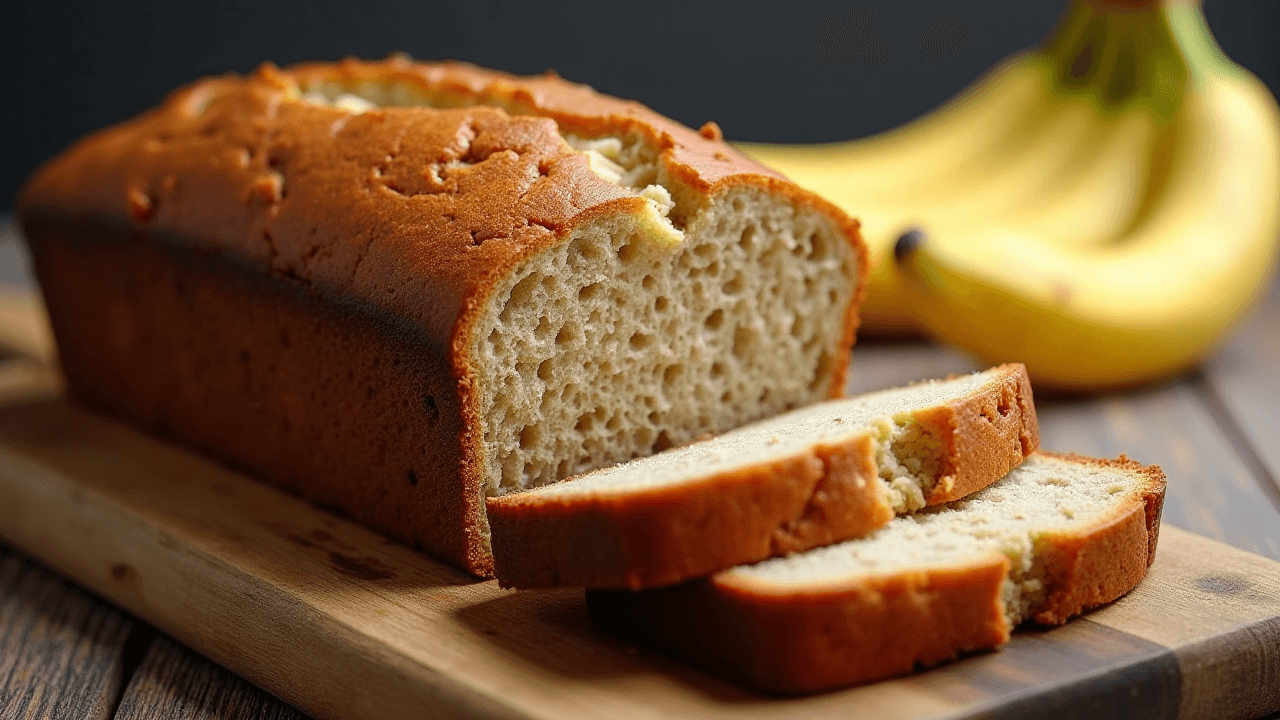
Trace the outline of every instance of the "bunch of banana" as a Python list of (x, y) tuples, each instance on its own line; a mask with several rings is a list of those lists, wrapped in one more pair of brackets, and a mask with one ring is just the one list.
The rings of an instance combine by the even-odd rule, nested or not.
[(1039, 385), (1074, 390), (1095, 390), (1135, 384), (1173, 375), (1206, 356), (1249, 308), (1272, 277), (1280, 244), (1280, 113), (1265, 85), (1221, 54), (1195, 0), (1075, 0), (1044, 45), (1010, 58), (940, 109), (902, 128), (863, 140), (827, 146), (743, 146), (750, 154), (838, 204), (862, 221), (873, 262), (863, 325), (872, 332), (920, 328), (989, 362), (1023, 361)]

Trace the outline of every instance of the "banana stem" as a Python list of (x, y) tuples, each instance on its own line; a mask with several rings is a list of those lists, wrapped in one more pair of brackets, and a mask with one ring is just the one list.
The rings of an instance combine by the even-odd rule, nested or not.
[(1049, 64), (1052, 82), (1061, 91), (1095, 97), (1103, 108), (1117, 111), (1139, 103), (1153, 109), (1164, 120), (1173, 118), (1189, 84), (1203, 83), (1224, 72), (1241, 72), (1218, 47), (1204, 17), (1199, 0), (1071, 0), (1058, 24), (1037, 53)]

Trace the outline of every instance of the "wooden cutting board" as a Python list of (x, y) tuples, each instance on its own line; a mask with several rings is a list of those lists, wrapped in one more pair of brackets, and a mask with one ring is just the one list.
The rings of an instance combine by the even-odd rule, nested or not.
[(1205, 718), (1256, 717), (1280, 708), (1280, 564), (1166, 525), (1155, 563), (1143, 583), (1127, 597), (1058, 629), (1019, 631), (1005, 648), (896, 680), (803, 698), (761, 696), (600, 633), (589, 622), (579, 590), (516, 592), (475, 580), (398, 544), (175, 445), (160, 442), (116, 421), (79, 409), (61, 398), (57, 375), (43, 362), (50, 350), (29, 307), (0, 312), (0, 343), (28, 353), (0, 363), (0, 537), (249, 680), (319, 718), (482, 717), (516, 718), (789, 717), (978, 718)]

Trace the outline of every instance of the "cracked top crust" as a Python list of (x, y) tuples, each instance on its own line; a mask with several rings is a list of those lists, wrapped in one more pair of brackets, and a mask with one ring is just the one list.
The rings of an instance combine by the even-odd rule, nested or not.
[[(150, 235), (242, 262), (308, 285), (324, 294), (381, 308), (417, 327), (425, 337), (451, 341), (435, 350), (458, 361), (466, 359), (464, 329), (495, 283), (521, 259), (564, 238), (575, 225), (602, 215), (641, 212), (650, 201), (593, 173), (588, 155), (569, 147), (562, 134), (636, 136), (656, 149), (661, 172), (675, 199), (674, 221), (723, 187), (748, 183), (787, 195), (834, 216), (851, 238), (857, 224), (823, 201), (729, 148), (712, 122), (695, 132), (637, 103), (611, 98), (552, 74), (522, 79), (460, 63), (426, 64), (395, 56), (384, 61), (301, 65), (281, 70), (266, 63), (250, 75), (207, 78), (175, 91), (158, 109), (85, 138), (41, 169), (23, 190), (21, 214), (71, 211), (116, 224), (133, 225)], [(352, 108), (306, 101), (301, 89), (325, 83), (347, 85), (395, 83), (410, 88), (432, 106)]]

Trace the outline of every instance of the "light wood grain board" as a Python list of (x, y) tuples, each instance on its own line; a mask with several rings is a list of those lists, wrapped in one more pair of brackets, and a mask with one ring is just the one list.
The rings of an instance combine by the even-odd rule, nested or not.
[(1098, 708), (1097, 717), (1256, 717), (1280, 706), (1280, 563), (1167, 527), (1151, 575), (1130, 596), (1060, 629), (1019, 633), (1003, 651), (979, 655), (912, 677), (805, 698), (763, 697), (604, 635), (591, 627), (579, 591), (513, 592), (478, 582), (422, 555), (181, 448), (154, 440), (129, 427), (72, 406), (58, 396), (56, 379), (29, 361), (10, 361), (0, 371), (0, 440), (0, 536), (252, 682), (319, 718), (468, 717), (1016, 717), (1030, 710), (1047, 717), (1079, 717), (1083, 708)]

